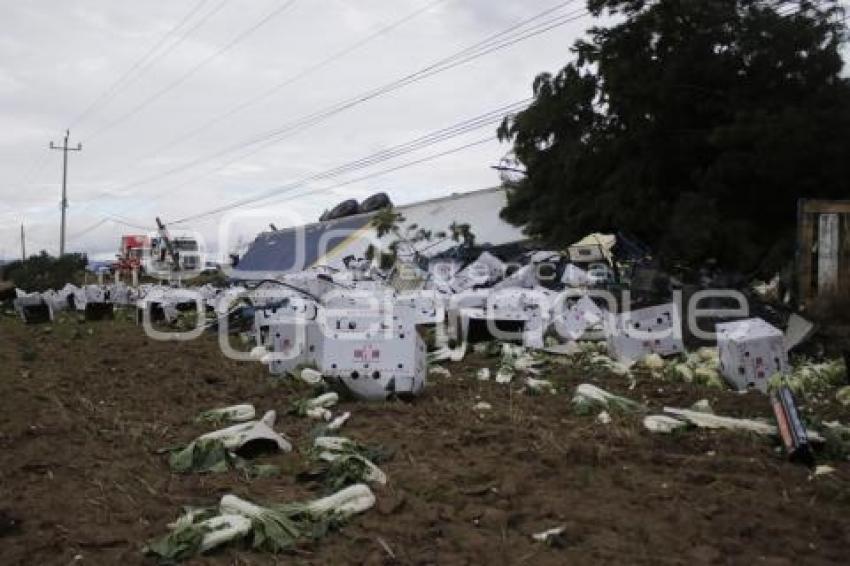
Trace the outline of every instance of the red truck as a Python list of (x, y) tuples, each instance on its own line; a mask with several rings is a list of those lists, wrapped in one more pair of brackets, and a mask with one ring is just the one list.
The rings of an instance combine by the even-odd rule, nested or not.
[(121, 245), (117, 259), (118, 259), (116, 269), (122, 273), (131, 273), (135, 270), (142, 273), (145, 254), (149, 253), (151, 245), (149, 236), (144, 235), (125, 235), (121, 237)]

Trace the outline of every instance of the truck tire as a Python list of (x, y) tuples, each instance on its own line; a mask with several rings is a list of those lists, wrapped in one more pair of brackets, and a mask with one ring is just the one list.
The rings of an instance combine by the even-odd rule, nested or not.
[(374, 212), (392, 206), (392, 202), (387, 194), (383, 192), (374, 194), (363, 201), (360, 205), (360, 212), (365, 213)]
[(349, 216), (351, 216), (360, 212), (360, 207), (355, 199), (348, 199), (338, 204), (328, 212), (324, 213), (320, 219), (322, 221), (332, 220)]

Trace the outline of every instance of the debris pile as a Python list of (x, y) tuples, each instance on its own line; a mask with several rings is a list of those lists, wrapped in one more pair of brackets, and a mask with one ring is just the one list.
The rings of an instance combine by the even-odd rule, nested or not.
[[(90, 285), (40, 293), (17, 292), (13, 309), (26, 324), (53, 322), (57, 313), (68, 309), (91, 321), (112, 318), (119, 308), (135, 309), (136, 321), (182, 329), (212, 329), (242, 338), (245, 359), (266, 365), (275, 379), (290, 375), (311, 395), (291, 402), (287, 414), (310, 420), (311, 440), (302, 450), (310, 467), (297, 477), (317, 485), (330, 497), (305, 503), (260, 506), (226, 494), (217, 508), (190, 510), (171, 525), (169, 534), (145, 550), (166, 560), (181, 560), (233, 541), (251, 538), (253, 547), (279, 553), (302, 540), (319, 537), (351, 516), (373, 507), (376, 490), (390, 481), (381, 466), (387, 453), (338, 434), (352, 413), (333, 411), (346, 396), (363, 401), (411, 400), (424, 392), (429, 375), (440, 381), (468, 378), (479, 390), (503, 392), (512, 403), (515, 390), (530, 396), (557, 396), (570, 391), (565, 410), (595, 418), (594, 425), (611, 431), (627, 420), (654, 434), (690, 434), (695, 429), (733, 430), (779, 439), (789, 458), (814, 465), (815, 444), (846, 457), (850, 451), (850, 428), (838, 422), (817, 422), (811, 409), (825, 399), (850, 406), (850, 386), (844, 361), (790, 355), (813, 331), (803, 318), (791, 318), (785, 333), (762, 318), (752, 317), (716, 323), (716, 346), (686, 347), (680, 303), (666, 299), (635, 309), (610, 306), (598, 292), (620, 284), (611, 238), (596, 234), (562, 252), (526, 252), (513, 264), (488, 251), (448, 269), (420, 265), (416, 288), (399, 289), (391, 272), (360, 261), (347, 262), (345, 269), (316, 267), (250, 285), (186, 288), (157, 285)], [(277, 467), (253, 462), (254, 456), (266, 452), (291, 453), (292, 441), (276, 430), (277, 412), (268, 410), (260, 419), (253, 404), (239, 404), (203, 411), (194, 422), (218, 427), (169, 452), (168, 464), (174, 473), (220, 473), (235, 469), (250, 478), (278, 473)], [(686, 408), (657, 405), (637, 385), (651, 381), (691, 391), (695, 387), (762, 394), (773, 413), (772, 421), (717, 415), (706, 399)], [(500, 412), (478, 394), (467, 405), (482, 422)], [(532, 535), (539, 543), (555, 544), (563, 538), (563, 526)], [(438, 365), (434, 362), (462, 362), (470, 352), (480, 357), (472, 368)], [(568, 388), (558, 371), (568, 367), (581, 378)], [(600, 386), (607, 377), (613, 384), (614, 394)], [(764, 297), (774, 296), (769, 286), (758, 287)]]

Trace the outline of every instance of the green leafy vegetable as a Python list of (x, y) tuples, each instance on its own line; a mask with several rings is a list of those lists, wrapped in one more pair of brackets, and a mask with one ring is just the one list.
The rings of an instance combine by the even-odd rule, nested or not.
[(278, 466), (267, 464), (254, 464), (227, 450), (222, 440), (218, 439), (205, 439), (201, 438), (192, 442), (184, 448), (173, 451), (169, 457), (169, 464), (172, 471), (176, 473), (222, 473), (232, 469), (242, 472), (248, 478), (269, 477), (279, 474)]

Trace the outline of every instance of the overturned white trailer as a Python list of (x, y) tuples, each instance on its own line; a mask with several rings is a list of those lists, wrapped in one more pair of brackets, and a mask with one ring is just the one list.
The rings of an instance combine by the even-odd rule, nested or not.
[[(378, 239), (376, 228), (371, 223), (377, 212), (370, 212), (306, 225), (264, 232), (258, 235), (230, 275), (235, 280), (257, 281), (300, 272), (313, 267), (322, 266), (328, 269), (343, 268), (345, 257), (363, 258), (370, 245), (388, 246), (395, 238), (390, 234)], [(505, 189), (498, 187), (464, 193), (397, 206), (393, 209), (404, 217), (402, 227), (415, 225), (417, 230), (425, 230), (435, 233), (447, 230), (452, 223), (468, 224), (477, 245), (500, 246), (524, 241), (526, 237), (518, 228), (500, 219), (499, 212), (507, 202)], [(440, 241), (436, 239), (422, 243), (419, 252), (427, 256), (434, 256), (457, 245), (451, 238)]]

